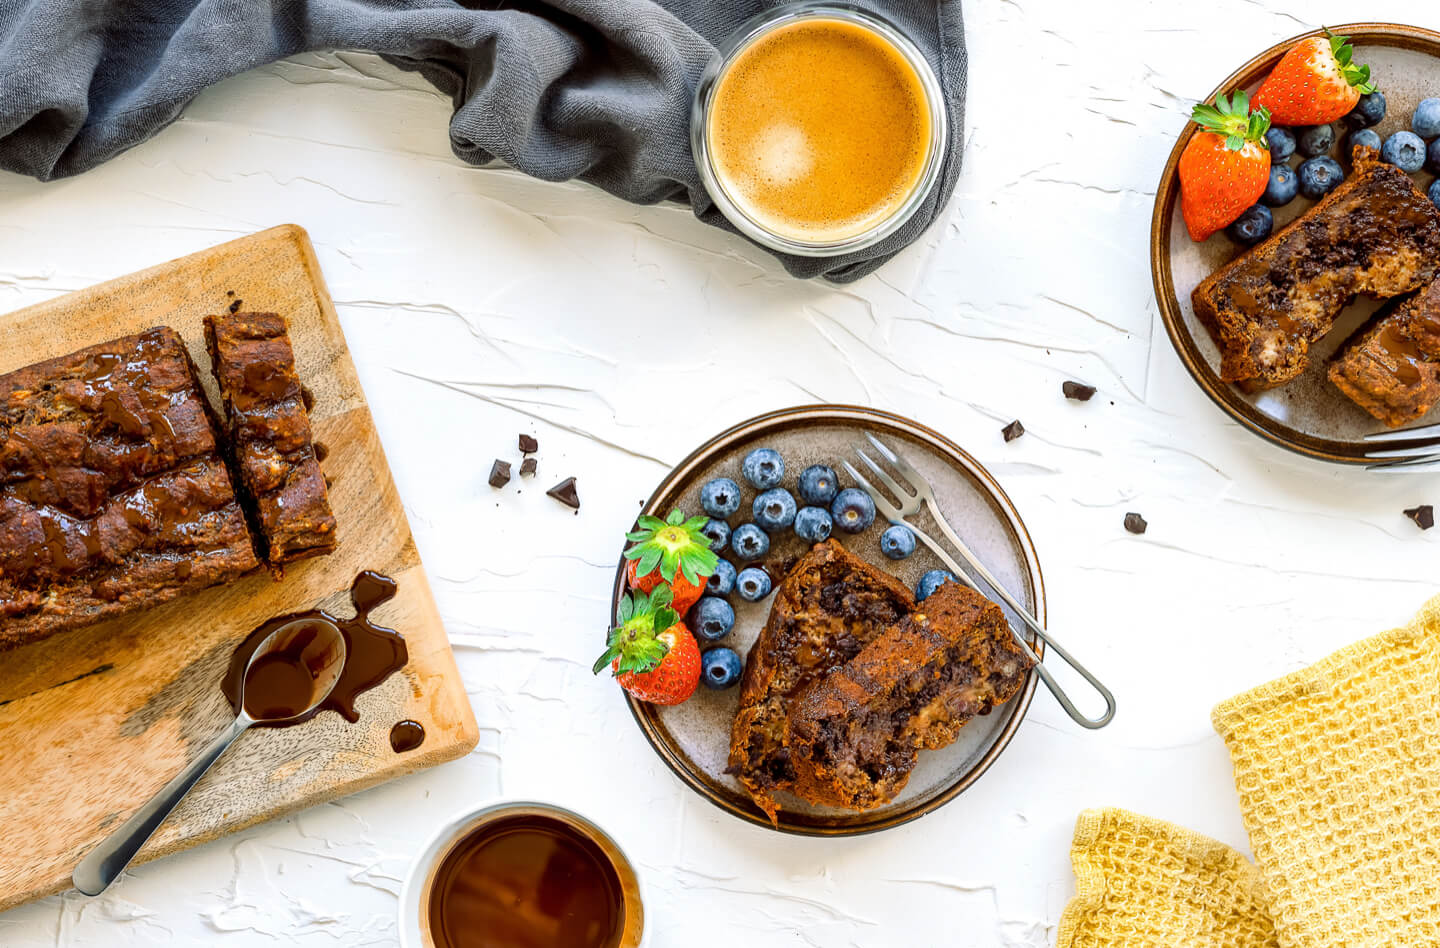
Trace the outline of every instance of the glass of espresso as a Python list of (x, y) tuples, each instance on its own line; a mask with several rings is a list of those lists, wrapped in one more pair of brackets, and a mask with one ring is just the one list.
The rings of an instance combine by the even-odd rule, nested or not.
[(401, 896), (402, 945), (406, 948), (642, 948), (644, 920), (638, 875), (616, 843), (592, 822), (567, 809), (534, 801), (492, 805), (452, 821), (433, 838), (417, 860)]
[(897, 231), (912, 215), (938, 180), (947, 137), (947, 115), (939, 80), (919, 49), (894, 25), (873, 13), (845, 4), (804, 2), (782, 5), (751, 20), (724, 43), (698, 83), (692, 118), (692, 146), (704, 187), (724, 215), (744, 234), (773, 250), (808, 256), (834, 256), (869, 247)]

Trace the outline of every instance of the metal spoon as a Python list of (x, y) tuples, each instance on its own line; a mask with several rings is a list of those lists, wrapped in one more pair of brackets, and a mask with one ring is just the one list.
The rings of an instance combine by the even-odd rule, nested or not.
[(241, 711), (227, 731), (218, 736), (184, 770), (84, 857), (72, 874), (72, 882), (78, 891), (91, 896), (100, 894), (114, 881), (187, 793), (239, 736), (256, 723), (277, 724), (305, 716), (326, 700), (341, 677), (347, 653), (345, 640), (338, 627), (323, 618), (308, 617), (284, 624), (264, 639), (250, 657), (240, 687)]

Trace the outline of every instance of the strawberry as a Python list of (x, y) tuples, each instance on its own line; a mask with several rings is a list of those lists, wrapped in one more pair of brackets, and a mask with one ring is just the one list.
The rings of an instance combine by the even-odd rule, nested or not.
[(1287, 51), (1261, 85), (1254, 99), (1256, 105), (1268, 109), (1274, 122), (1285, 127), (1329, 124), (1354, 109), (1361, 95), (1375, 92), (1368, 65), (1358, 65), (1352, 62), (1353, 50), (1346, 37), (1327, 34), (1303, 40)]
[(688, 699), (695, 692), (700, 676), (700, 654), (695, 638), (681, 622), (678, 614), (672, 606), (670, 588), (663, 584), (651, 595), (641, 592), (622, 596), (617, 616), (618, 625), (610, 631), (606, 650), (594, 665), (594, 674), (609, 664), (616, 680), (626, 691), (639, 700), (661, 705), (677, 705)]
[(1230, 100), (1219, 94), (1214, 106), (1199, 104), (1193, 108), (1192, 119), (1202, 127), (1191, 139), (1181, 156), (1178, 167), (1181, 189), (1182, 213), (1192, 240), (1202, 241), (1231, 223), (1258, 200), (1265, 190), (1269, 179), (1270, 161), (1265, 135), (1269, 127), (1269, 113), (1262, 108), (1250, 114), (1248, 95), (1238, 89)]
[(674, 608), (683, 615), (703, 593), (705, 581), (716, 569), (718, 557), (710, 548), (710, 539), (701, 532), (709, 518), (699, 516), (686, 520), (682, 512), (676, 508), (665, 521), (652, 516), (640, 516), (637, 529), (626, 536), (634, 545), (623, 554), (627, 561), (627, 577), (631, 588), (650, 593), (663, 581), (671, 586)]

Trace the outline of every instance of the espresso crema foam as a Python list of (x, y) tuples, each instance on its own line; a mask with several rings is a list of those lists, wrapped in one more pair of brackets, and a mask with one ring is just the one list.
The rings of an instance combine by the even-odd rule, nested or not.
[(904, 55), (886, 38), (863, 26), (835, 19), (814, 19), (783, 25), (763, 35), (740, 52), (718, 79), (705, 132), (715, 172), (730, 198), (751, 220), (772, 233), (801, 242), (832, 242), (864, 234), (890, 217), (914, 191), (924, 172), (932, 134), (930, 109), (922, 81)]

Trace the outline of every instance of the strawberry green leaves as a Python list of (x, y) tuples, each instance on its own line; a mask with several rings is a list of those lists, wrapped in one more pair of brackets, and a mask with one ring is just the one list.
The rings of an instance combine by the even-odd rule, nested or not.
[(713, 574), (719, 559), (710, 548), (710, 540), (702, 531), (708, 519), (704, 515), (686, 519), (682, 511), (675, 508), (665, 520), (646, 515), (639, 518), (636, 530), (626, 535), (634, 545), (623, 554), (626, 559), (636, 561), (636, 575), (647, 576), (658, 568), (665, 582), (674, 582), (677, 572), (694, 585), (702, 585), (705, 578)]
[(680, 622), (679, 616), (671, 606), (672, 596), (669, 586), (661, 585), (648, 595), (640, 591), (622, 596), (617, 612), (617, 625), (610, 631), (606, 649), (593, 666), (593, 673), (598, 674), (618, 658), (615, 674), (643, 673), (658, 667), (670, 649), (659, 635)]
[(1370, 66), (1352, 63), (1353, 50), (1348, 37), (1329, 34), (1330, 48), (1340, 68), (1345, 81), (1362, 93), (1367, 95), (1376, 91), (1376, 84), (1371, 80)]
[(1223, 93), (1216, 96), (1215, 105), (1197, 104), (1192, 111), (1192, 119), (1206, 131), (1224, 136), (1226, 147), (1232, 151), (1240, 151), (1247, 142), (1256, 142), (1266, 148), (1265, 135), (1270, 126), (1270, 113), (1264, 106), (1258, 106), (1252, 113), (1248, 94), (1243, 90), (1237, 89), (1229, 99)]

